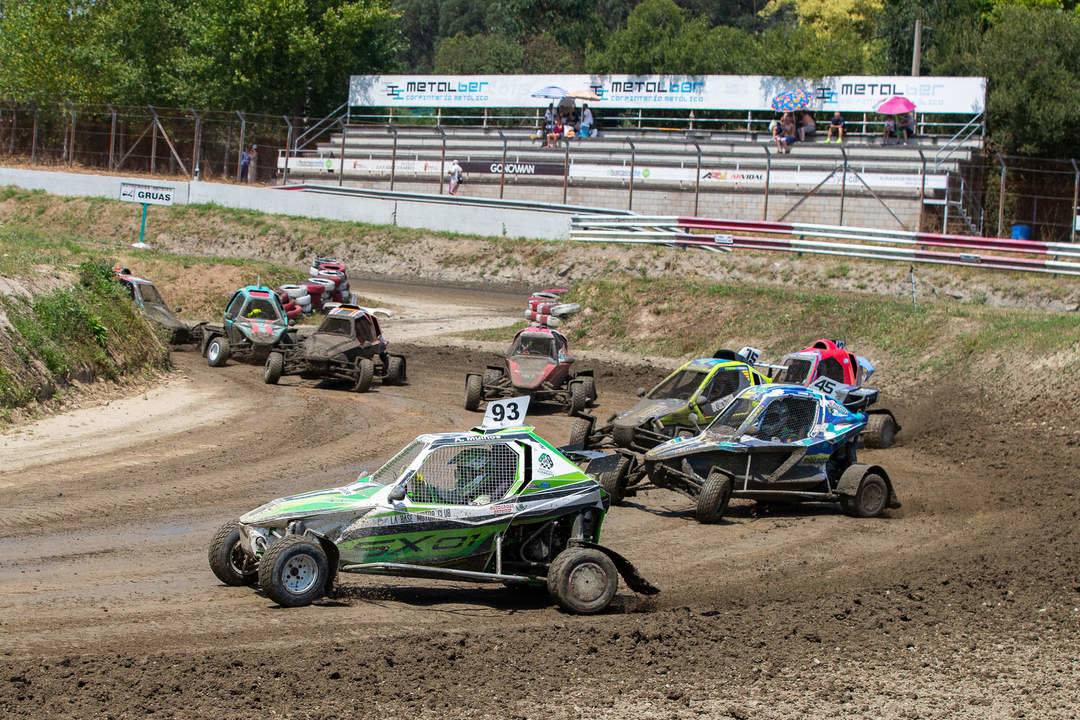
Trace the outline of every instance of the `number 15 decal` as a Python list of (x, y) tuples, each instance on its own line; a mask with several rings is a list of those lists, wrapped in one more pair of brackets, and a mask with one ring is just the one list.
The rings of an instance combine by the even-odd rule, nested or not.
[(530, 400), (529, 396), (521, 396), (512, 398), (490, 401), (487, 406), (482, 426), (486, 428), (495, 428), (521, 426), (525, 419)]

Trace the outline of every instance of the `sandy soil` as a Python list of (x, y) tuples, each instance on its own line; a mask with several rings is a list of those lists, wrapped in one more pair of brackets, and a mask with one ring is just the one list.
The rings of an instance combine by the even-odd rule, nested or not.
[[(688, 498), (650, 489), (609, 513), (604, 541), (630, 558), (664, 592), (648, 601), (622, 588), (610, 613), (586, 618), (565, 615), (544, 599), (525, 599), (507, 590), (437, 582), (347, 577), (338, 595), (305, 609), (283, 610), (250, 589), (221, 586), (207, 568), (206, 546), (216, 526), (271, 497), (343, 483), (379, 463), (417, 433), (471, 427), (479, 417), (462, 409), (463, 374), (493, 359), (486, 348), (432, 342), (474, 305), (480, 317), (516, 319), (520, 299), (460, 290), (416, 289), (416, 307), (388, 290), (379, 298), (401, 310), (393, 336), (409, 359), (410, 384), (359, 395), (291, 377), (269, 387), (251, 365), (211, 369), (194, 352), (175, 353), (176, 375), (160, 389), (38, 422), (0, 437), (0, 715), (7, 717), (216, 717), (782, 718), (887, 717), (1071, 718), (1080, 713), (1080, 537), (1077, 520), (1080, 451), (1068, 408), (1049, 416), (1026, 415), (963, 387), (903, 387), (889, 403), (905, 424), (898, 447), (862, 456), (889, 469), (905, 507), (882, 519), (854, 520), (830, 506), (807, 506), (776, 513), (739, 501), (720, 526), (697, 525)], [(581, 360), (598, 371), (601, 416), (633, 402), (632, 389), (656, 381), (664, 371), (603, 356)], [(541, 409), (532, 419), (545, 438), (565, 442), (571, 420)], [(434, 302), (448, 307), (443, 319), (427, 326), (419, 320)]]

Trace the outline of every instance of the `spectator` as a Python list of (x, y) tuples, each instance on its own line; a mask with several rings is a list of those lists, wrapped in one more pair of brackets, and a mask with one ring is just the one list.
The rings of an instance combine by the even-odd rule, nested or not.
[(594, 122), (593, 114), (587, 103), (583, 105), (583, 109), (580, 128), (580, 137), (584, 137), (586, 138), (591, 136), (592, 129)]
[(249, 168), (251, 161), (251, 156), (246, 148), (242, 150), (239, 174), (239, 179), (240, 183), (248, 183)]
[(791, 112), (786, 112), (782, 117), (780, 123), (785, 145), (785, 152), (790, 154), (792, 145), (797, 141), (797, 133), (795, 125), (795, 118)]
[(780, 122), (778, 120), (774, 119), (770, 124), (771, 135), (777, 146), (777, 152), (781, 154), (785, 153), (785, 146), (783, 132)]
[(845, 124), (845, 120), (838, 109), (830, 120), (827, 138), (825, 142), (829, 143), (833, 142), (832, 138), (835, 130), (838, 136), (837, 143), (843, 143), (843, 139)]
[(896, 134), (896, 127), (895, 116), (888, 116), (884, 123), (883, 132), (883, 139), (882, 144), (891, 144), (895, 142)]
[(564, 131), (561, 117), (555, 118), (555, 120), (550, 132), (547, 133), (545, 147), (556, 147)]
[(548, 140), (546, 140), (550, 137), (554, 125), (555, 115), (553, 104), (550, 102), (544, 116), (544, 131), (545, 143), (544, 147), (549, 147)]
[(449, 193), (455, 196), (459, 186), (464, 179), (463, 169), (457, 160), (453, 160), (449, 172), (448, 170), (449, 180)]
[(905, 143), (915, 134), (915, 121), (913, 115), (910, 113), (905, 113), (899, 117), (897, 127)]
[(799, 135), (799, 140), (805, 142), (807, 135), (814, 135), (816, 132), (816, 124), (812, 114), (805, 108), (801, 112), (800, 118)]

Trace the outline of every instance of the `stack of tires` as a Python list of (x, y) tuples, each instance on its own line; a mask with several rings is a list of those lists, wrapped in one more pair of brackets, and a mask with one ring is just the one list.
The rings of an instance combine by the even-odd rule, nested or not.
[(535, 292), (529, 298), (527, 308), (524, 315), (526, 319), (541, 326), (554, 328), (561, 326), (566, 318), (580, 311), (580, 305), (576, 303), (568, 303), (560, 302), (561, 296), (568, 291), (564, 289), (548, 289)]
[(310, 269), (310, 282), (317, 282), (325, 285), (327, 289), (323, 294), (322, 298), (323, 302), (336, 302), (341, 303), (350, 301), (351, 293), (346, 269), (344, 264), (331, 258), (315, 258)]
[(312, 298), (306, 286), (301, 284), (287, 284), (279, 287), (277, 292), (288, 319), (295, 320), (303, 314), (310, 314), (312, 310)]

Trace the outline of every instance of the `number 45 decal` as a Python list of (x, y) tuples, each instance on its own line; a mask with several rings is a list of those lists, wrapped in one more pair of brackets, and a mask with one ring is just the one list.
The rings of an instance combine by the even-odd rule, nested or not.
[(839, 390), (842, 384), (834, 380), (823, 377), (817, 380), (810, 385), (810, 388), (818, 391), (826, 395), (833, 396), (835, 397), (837, 390)]
[(521, 396), (512, 398), (490, 401), (487, 405), (482, 427), (489, 428), (513, 427), (523, 425), (530, 400), (530, 396)]

